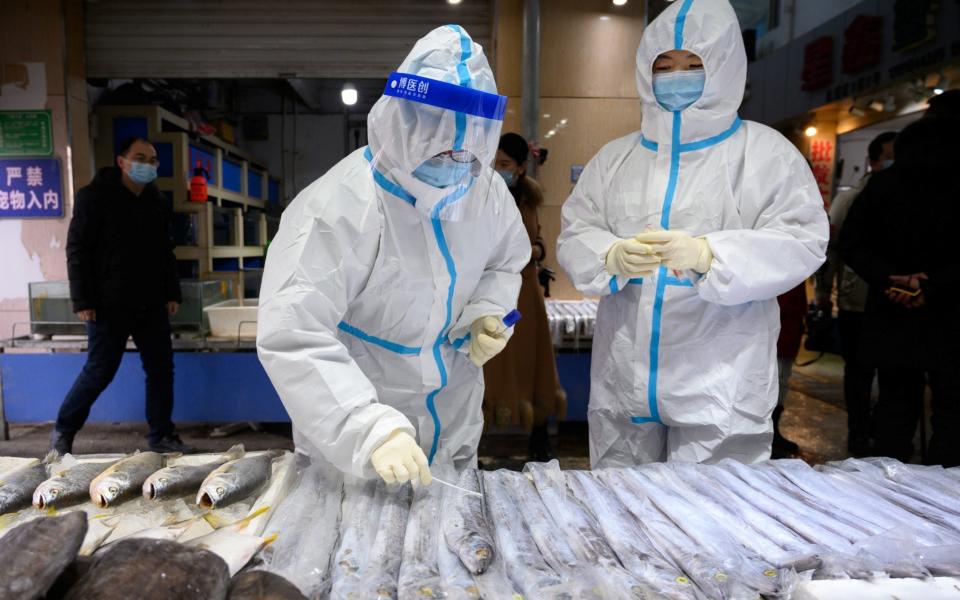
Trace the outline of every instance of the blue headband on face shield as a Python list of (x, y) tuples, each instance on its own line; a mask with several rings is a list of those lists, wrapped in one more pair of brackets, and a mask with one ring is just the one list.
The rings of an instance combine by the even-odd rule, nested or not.
[(675, 71), (653, 74), (653, 93), (658, 103), (664, 108), (672, 112), (681, 111), (688, 107), (701, 97), (705, 84), (705, 71), (701, 69), (683, 71)]
[(392, 72), (389, 77), (384, 90), (384, 95), (413, 101), (457, 112), (498, 121), (502, 121), (506, 110), (507, 97), (437, 80), (404, 73)]

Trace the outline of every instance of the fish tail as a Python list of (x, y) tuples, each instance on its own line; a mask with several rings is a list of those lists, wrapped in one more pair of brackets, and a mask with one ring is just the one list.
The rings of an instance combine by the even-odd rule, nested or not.
[(274, 542), (278, 539), (279, 535), (280, 534), (274, 533), (264, 538), (263, 539), (263, 545), (266, 546)]
[(45, 465), (49, 465), (57, 461), (60, 457), (60, 453), (55, 449), (51, 449), (45, 456), (42, 461)]

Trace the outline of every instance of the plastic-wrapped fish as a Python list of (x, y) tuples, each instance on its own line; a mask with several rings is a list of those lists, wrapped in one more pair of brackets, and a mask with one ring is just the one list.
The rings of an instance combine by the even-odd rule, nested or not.
[[(459, 494), (445, 494), (441, 513), (441, 524), (447, 544), (456, 554), (471, 573), (478, 575), (486, 571), (495, 558), (495, 551), (492, 531), (485, 512), (481, 498), (471, 494), (457, 493)], [(457, 485), (471, 491), (480, 493), (479, 476), (475, 469), (466, 469), (460, 474)]]
[(377, 489), (377, 505), (382, 506), (375, 537), (370, 548), (366, 567), (359, 576), (364, 592), (361, 597), (376, 600), (397, 600), (397, 586), (402, 556), (398, 549), (403, 547), (404, 539), (411, 501), (411, 487), (406, 485), (392, 486), (380, 484)]
[(47, 468), (59, 456), (55, 451), (51, 451), (43, 460), (36, 460), (29, 463), (4, 475), (0, 482), (0, 515), (17, 511), (31, 506), (34, 490), (48, 478)]
[(545, 561), (537, 547), (528, 526), (507, 490), (505, 481), (501, 478), (504, 472), (483, 472), (483, 486), (491, 519), (495, 528), (495, 534), (500, 555), (508, 567), (508, 574), (526, 598), (564, 597), (560, 589), (564, 581)]
[(398, 599), (403, 600), (443, 598), (438, 562), (438, 539), (439, 507), (442, 489), (437, 485), (415, 488), (405, 533), (398, 585)]
[(720, 557), (726, 570), (740, 583), (766, 596), (789, 597), (797, 583), (796, 574), (792, 569), (780, 569), (736, 541), (697, 506), (691, 503), (680, 493), (670, 487), (668, 480), (644, 469), (633, 469), (620, 472), (628, 487), (646, 496), (655, 507), (691, 538), (701, 550), (706, 549), (715, 556)]
[(143, 497), (150, 500), (162, 500), (195, 493), (210, 473), (215, 469), (230, 461), (236, 460), (244, 456), (244, 448), (241, 443), (232, 447), (225, 453), (209, 462), (199, 465), (178, 465), (168, 466), (157, 471), (150, 475), (142, 486)]
[(367, 552), (375, 538), (379, 524), (379, 515), (382, 502), (385, 498), (376, 494), (378, 479), (350, 481), (345, 486), (339, 544), (332, 563), (332, 583), (331, 598), (338, 600), (350, 598), (359, 598), (359, 588), (362, 584), (361, 572), (367, 565)]
[(598, 481), (602, 481), (635, 518), (637, 525), (653, 543), (658, 552), (686, 574), (708, 597), (736, 599), (756, 599), (756, 592), (744, 586), (734, 575), (724, 557), (715, 556), (694, 541), (682, 530), (677, 528), (668, 517), (654, 507), (645, 492), (636, 486), (630, 486), (620, 476), (621, 470), (604, 470), (591, 473)]
[(342, 500), (342, 480), (338, 472), (326, 465), (310, 464), (307, 457), (298, 454), (296, 467), (299, 481), (275, 511), (263, 531), (264, 535), (279, 534), (278, 539), (267, 547), (260, 556), (264, 563), (259, 568), (280, 574), (293, 583), (307, 597), (326, 597), (329, 590), (331, 557), (334, 552), (338, 535)]
[(739, 543), (780, 566), (803, 571), (816, 568), (820, 562), (816, 549), (811, 544), (770, 517), (731, 495), (725, 490), (711, 487), (712, 480), (700, 477), (681, 477), (675, 467), (686, 463), (656, 463), (645, 466), (645, 473), (649, 475), (655, 474), (665, 480), (686, 499), (695, 505), (732, 536)]
[(565, 473), (568, 486), (583, 508), (593, 516), (593, 521), (602, 532), (625, 568), (634, 576), (655, 593), (671, 600), (685, 600), (697, 598), (699, 592), (687, 576), (680, 569), (660, 555), (653, 541), (638, 526), (636, 521), (623, 504), (586, 473), (578, 471), (569, 471)]

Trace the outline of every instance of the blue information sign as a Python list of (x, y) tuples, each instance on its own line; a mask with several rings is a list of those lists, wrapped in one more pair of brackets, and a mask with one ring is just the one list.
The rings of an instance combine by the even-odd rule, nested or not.
[(0, 158), (0, 218), (55, 218), (62, 217), (64, 213), (60, 162), (57, 158)]

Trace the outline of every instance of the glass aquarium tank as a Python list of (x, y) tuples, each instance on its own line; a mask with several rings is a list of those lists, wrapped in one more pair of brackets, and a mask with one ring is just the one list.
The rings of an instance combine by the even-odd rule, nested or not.
[[(30, 333), (41, 335), (86, 335), (86, 327), (76, 316), (73, 311), (73, 305), (71, 300), (68, 281), (29, 282), (28, 287), (30, 310)], [(15, 333), (18, 337), (27, 333), (26, 327), (18, 327)], [(4, 337), (14, 332), (2, 332)]]
[(225, 280), (210, 281), (190, 280), (181, 280), (180, 284), (183, 301), (177, 313), (171, 320), (172, 327), (176, 330), (183, 330), (188, 329), (205, 333), (209, 332), (209, 323), (204, 308), (230, 299), (234, 297), (233, 285), (231, 281)]

